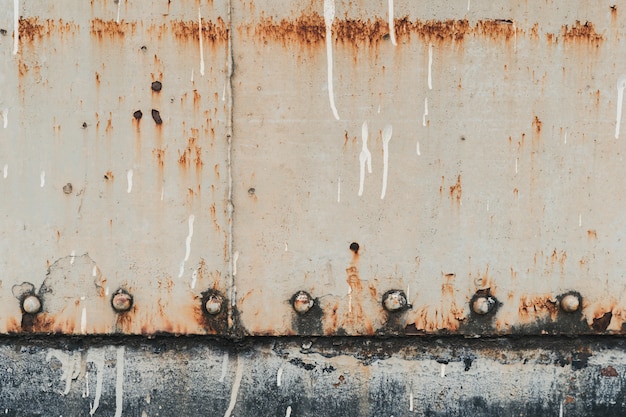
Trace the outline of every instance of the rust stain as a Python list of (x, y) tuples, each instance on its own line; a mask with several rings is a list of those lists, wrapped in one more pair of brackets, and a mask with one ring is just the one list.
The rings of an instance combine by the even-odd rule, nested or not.
[(32, 41), (36, 38), (41, 38), (46, 35), (49, 35), (52, 29), (54, 29), (54, 21), (50, 19), (40, 21), (38, 17), (30, 17), (26, 18), (19, 18), (19, 35), (21, 40), (28, 41)]
[[(203, 39), (213, 43), (227, 40), (229, 35), (227, 25), (221, 17), (218, 17), (215, 22), (214, 21), (202, 19), (202, 33)], [(183, 39), (199, 39), (199, 25), (197, 21), (174, 21), (170, 23), (171, 31), (175, 37)]]
[(153, 148), (152, 153), (157, 159), (157, 162), (160, 168), (164, 167), (165, 157), (165, 149), (154, 149)]
[(91, 21), (90, 33), (100, 39), (104, 38), (105, 36), (111, 39), (118, 38), (123, 38), (127, 34), (134, 34), (136, 29), (137, 23), (135, 22), (128, 22), (122, 21), (118, 23), (114, 20), (105, 20), (97, 18)]
[(540, 317), (550, 316), (554, 320), (559, 310), (558, 306), (558, 302), (552, 295), (538, 296), (527, 296), (525, 295), (520, 297), (518, 312), (520, 320), (524, 322), (533, 321)]
[(197, 170), (201, 170), (203, 163), (202, 159), (201, 148), (196, 143), (196, 138), (191, 136), (188, 140), (188, 145), (182, 153), (179, 150), (179, 165), (184, 168), (189, 167), (193, 159), (195, 165)]
[(592, 329), (598, 332), (600, 332), (605, 331), (608, 327), (611, 321), (613, 315), (612, 311), (608, 311), (610, 312), (606, 312), (599, 317), (595, 318), (593, 318), (593, 321), (591, 325)]
[(575, 398), (573, 396), (567, 395), (566, 394), (564, 403), (566, 404), (570, 404), (575, 402)]
[(534, 116), (534, 118), (532, 124), (534, 132), (538, 135), (542, 134), (541, 133), (542, 125), (542, 121), (537, 117), (539, 116)]
[(586, 21), (583, 25), (578, 19), (572, 26), (564, 25), (561, 28), (561, 36), (564, 42), (585, 42), (591, 44), (597, 45), (604, 40), (603, 35), (596, 32), (593, 22)]
[(452, 200), (456, 199), (459, 204), (461, 201), (462, 194), (461, 175), (459, 175), (458, 174), (456, 183), (454, 185), (450, 186), (450, 197)]
[(107, 171), (104, 175), (104, 179), (107, 181), (112, 181), (114, 180), (114, 176), (112, 172), (113, 171)]
[(596, 230), (587, 230), (587, 235), (588, 239), (592, 240), (596, 240), (597, 238), (597, 234)]

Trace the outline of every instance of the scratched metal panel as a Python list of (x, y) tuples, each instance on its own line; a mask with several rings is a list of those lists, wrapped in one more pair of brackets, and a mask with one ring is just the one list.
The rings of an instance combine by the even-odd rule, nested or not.
[[(0, 333), (31, 332), (79, 334), (92, 333), (222, 333), (227, 327), (226, 308), (207, 318), (201, 307), (208, 290), (226, 294), (228, 231), (227, 198), (227, 66), (228, 10), (222, 2), (197, 2), (63, 1), (49, 2), (6, 0), (0, 16), (0, 107), (3, 117), (0, 129), (0, 314)], [(110, 299), (120, 288), (133, 296), (131, 309), (117, 314)], [(39, 297), (42, 307), (38, 314), (24, 314), (20, 304), (27, 295)], [(120, 308), (131, 305), (123, 296)], [(26, 306), (36, 311), (36, 299)]]
[[(422, 2), (327, 1), (278, 3), (267, 0), (233, 2), (233, 36), (235, 67), (233, 82), (235, 127), (233, 147), (234, 243), (237, 301), (242, 326), (248, 334), (399, 334), (620, 333), (624, 319), (624, 232), (626, 228), (624, 143), (619, 131), (626, 66), (624, 7), (613, 2), (556, 1), (538, 2), (486, 1)], [(404, 291), (411, 308), (385, 312), (382, 297), (390, 290)], [(296, 313), (291, 304), (297, 291), (308, 291), (315, 304)], [(559, 304), (568, 293), (572, 312), (566, 313)], [(477, 297), (483, 297), (476, 311), (471, 306)], [(367, 125), (367, 145), (362, 132)]]

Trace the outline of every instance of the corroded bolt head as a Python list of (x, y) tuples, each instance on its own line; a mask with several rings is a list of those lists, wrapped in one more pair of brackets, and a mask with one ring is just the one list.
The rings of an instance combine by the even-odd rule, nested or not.
[(566, 312), (571, 313), (576, 312), (580, 307), (580, 301), (579, 297), (574, 294), (568, 294), (563, 296), (560, 303), (561, 309)]
[(212, 315), (216, 315), (220, 313), (222, 309), (223, 302), (223, 298), (219, 295), (210, 295), (207, 299), (205, 303), (205, 309), (208, 314)]
[(496, 303), (495, 299), (490, 296), (479, 296), (474, 299), (472, 303), (472, 308), (473, 312), (479, 315), (483, 315), (487, 314), (492, 311)]
[(65, 194), (71, 194), (73, 189), (73, 187), (71, 183), (68, 183), (64, 185), (62, 189)]
[(37, 296), (33, 295), (29, 295), (25, 297), (23, 301), (22, 306), (25, 312), (29, 314), (34, 314), (38, 313), (41, 309), (41, 302)]
[(292, 305), (295, 311), (299, 314), (304, 314), (308, 312), (313, 306), (315, 302), (311, 296), (311, 295), (304, 291), (298, 291), (292, 298)]
[(133, 297), (128, 293), (122, 290), (118, 290), (113, 296), (111, 300), (111, 304), (113, 308), (116, 312), (124, 312), (130, 310), (133, 304)]
[(391, 312), (404, 310), (411, 307), (408, 303), (406, 296), (404, 292), (400, 290), (392, 290), (386, 292), (383, 297), (383, 306), (387, 311)]

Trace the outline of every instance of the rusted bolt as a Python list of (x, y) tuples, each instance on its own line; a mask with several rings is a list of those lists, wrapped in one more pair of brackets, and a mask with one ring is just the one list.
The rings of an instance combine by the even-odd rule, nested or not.
[(578, 311), (580, 307), (581, 303), (581, 299), (580, 295), (573, 293), (569, 293), (564, 295), (563, 295), (560, 302), (560, 306), (562, 310), (568, 313), (572, 313)]
[(162, 88), (162, 83), (159, 81), (153, 81), (151, 85), (151, 89), (155, 92), (160, 92)]
[(310, 294), (304, 291), (298, 291), (292, 298), (292, 305), (295, 311), (299, 314), (304, 314), (308, 312), (312, 308), (315, 303), (313, 299)]
[(402, 311), (411, 308), (411, 306), (408, 302), (405, 293), (401, 290), (391, 290), (386, 292), (383, 296), (383, 306), (387, 311), (392, 312)]
[(213, 294), (208, 296), (204, 305), (206, 312), (211, 315), (217, 315), (221, 312), (224, 300), (222, 296), (215, 294)]
[(141, 110), (135, 110), (137, 111), (133, 112), (133, 116), (136, 120), (140, 120), (142, 118), (143, 114)]
[(73, 187), (71, 183), (67, 183), (67, 184), (63, 186), (63, 192), (66, 194), (71, 194), (73, 189)]
[(41, 303), (40, 299), (36, 296), (31, 294), (25, 297), (22, 302), (22, 307), (25, 312), (29, 314), (37, 314), (41, 309)]
[(113, 308), (116, 312), (124, 312), (129, 311), (133, 304), (133, 297), (129, 293), (122, 289), (118, 289), (113, 295), (111, 300), (111, 304)]
[(496, 300), (492, 297), (488, 295), (482, 295), (478, 296), (475, 296), (472, 301), (472, 309), (475, 314), (481, 315), (485, 315), (493, 311), (496, 304)]
[(7, 30), (5, 29), (0, 29), (0, 35), (5, 36), (7, 35)]
[(82, 123), (82, 128), (85, 129), (88, 127), (87, 123), (85, 122)]

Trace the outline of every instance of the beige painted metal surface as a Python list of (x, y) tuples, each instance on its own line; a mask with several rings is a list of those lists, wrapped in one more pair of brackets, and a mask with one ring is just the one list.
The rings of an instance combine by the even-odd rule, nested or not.
[[(624, 319), (623, 230), (626, 226), (623, 147), (620, 131), (623, 90), (626, 85), (625, 6), (608, 2), (432, 2), (312, 1), (284, 2), (235, 0), (227, 2), (95, 2), (91, 4), (19, 2), (19, 42), (14, 44), (14, 15), (10, 7), (1, 14), (0, 104), (5, 128), (0, 128), (0, 280), (0, 332), (127, 333), (210, 333), (264, 335), (311, 334), (475, 334), (621, 332)], [(110, 299), (119, 288), (133, 296), (131, 310), (116, 313)], [(43, 298), (41, 313), (24, 314), (19, 301), (30, 293)]]

